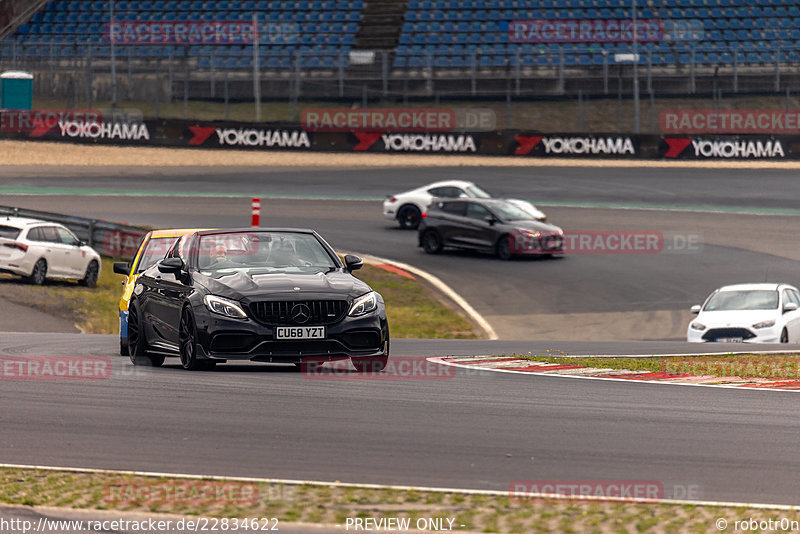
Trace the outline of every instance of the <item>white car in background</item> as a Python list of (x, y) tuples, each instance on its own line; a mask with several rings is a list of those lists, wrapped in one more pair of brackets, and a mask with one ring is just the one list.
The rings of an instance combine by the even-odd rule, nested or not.
[(96, 251), (79, 240), (71, 231), (61, 224), (33, 219), (9, 216), (0, 218), (0, 271), (20, 275), (33, 284), (41, 285), (49, 278), (76, 279), (82, 286), (95, 287), (100, 272), (101, 260), (99, 255)]
[(698, 315), (689, 325), (687, 331), (687, 341), (696, 342), (797, 343), (800, 339), (800, 293), (796, 287), (781, 283), (758, 283), (725, 286), (718, 289), (710, 295), (702, 306), (696, 305), (690, 310)]
[[(397, 220), (401, 227), (405, 229), (416, 229), (419, 225), (422, 215), (430, 204), (433, 198), (492, 198), (490, 194), (471, 182), (459, 180), (447, 180), (433, 183), (408, 191), (387, 197), (383, 204), (384, 217), (390, 220)], [(505, 199), (538, 220), (546, 221), (546, 215), (528, 201), (516, 199)]]

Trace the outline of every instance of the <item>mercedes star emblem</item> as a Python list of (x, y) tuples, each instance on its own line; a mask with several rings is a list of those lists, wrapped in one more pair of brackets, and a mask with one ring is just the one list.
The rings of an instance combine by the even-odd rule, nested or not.
[(303, 304), (298, 304), (293, 306), (291, 310), (291, 320), (297, 324), (304, 324), (310, 319), (311, 315), (311, 310), (307, 305)]

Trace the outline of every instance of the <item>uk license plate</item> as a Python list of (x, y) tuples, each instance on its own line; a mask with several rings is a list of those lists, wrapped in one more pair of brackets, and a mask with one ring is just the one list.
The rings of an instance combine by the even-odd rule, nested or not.
[(739, 337), (730, 337), (726, 338), (718, 338), (717, 337), (716, 342), (732, 343), (741, 343), (743, 342), (743, 338)]
[(294, 340), (317, 339), (325, 339), (326, 335), (326, 331), (325, 327), (310, 326), (312, 327), (276, 327), (275, 338), (281, 340)]

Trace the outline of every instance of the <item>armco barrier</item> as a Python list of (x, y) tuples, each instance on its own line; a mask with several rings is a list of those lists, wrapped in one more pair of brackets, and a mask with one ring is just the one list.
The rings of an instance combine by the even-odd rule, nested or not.
[(69, 228), (80, 239), (103, 255), (128, 259), (132, 259), (138, 247), (140, 240), (149, 230), (145, 228), (125, 225), (99, 220), (7, 206), (0, 206), (0, 217), (11, 216), (23, 217), (59, 223)]
[(677, 159), (695, 160), (712, 159), (800, 159), (800, 136), (756, 134), (737, 135), (725, 134), (671, 134), (657, 135), (554, 133), (515, 130), (439, 132), (422, 133), (418, 132), (304, 131), (298, 123), (247, 123), (227, 121), (206, 122), (174, 119), (150, 120), (126, 123), (85, 122), (66, 114), (63, 119), (34, 123), (27, 129), (17, 127), (0, 130), (0, 139), (33, 139), (133, 146), (150, 146), (219, 149), (279, 150), (292, 151), (494, 155), (542, 158)]

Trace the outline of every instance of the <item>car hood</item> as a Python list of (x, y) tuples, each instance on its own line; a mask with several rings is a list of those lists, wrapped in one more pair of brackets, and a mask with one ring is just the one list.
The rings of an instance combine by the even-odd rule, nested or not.
[(328, 273), (287, 273), (249, 274), (242, 270), (235, 273), (212, 276), (196, 273), (195, 282), (205, 287), (209, 293), (238, 300), (291, 299), (340, 299), (345, 298), (352, 299), (372, 290), (367, 284), (351, 275), (340, 271)]
[(537, 220), (530, 219), (532, 220), (522, 220), (508, 221), (507, 224), (517, 228), (548, 233), (557, 233), (562, 232), (561, 228), (557, 226)]
[(777, 308), (774, 310), (746, 310), (724, 311), (715, 311), (701, 312), (695, 320), (708, 328), (719, 327), (751, 327), (753, 324), (770, 320), (777, 320), (779, 316)]

